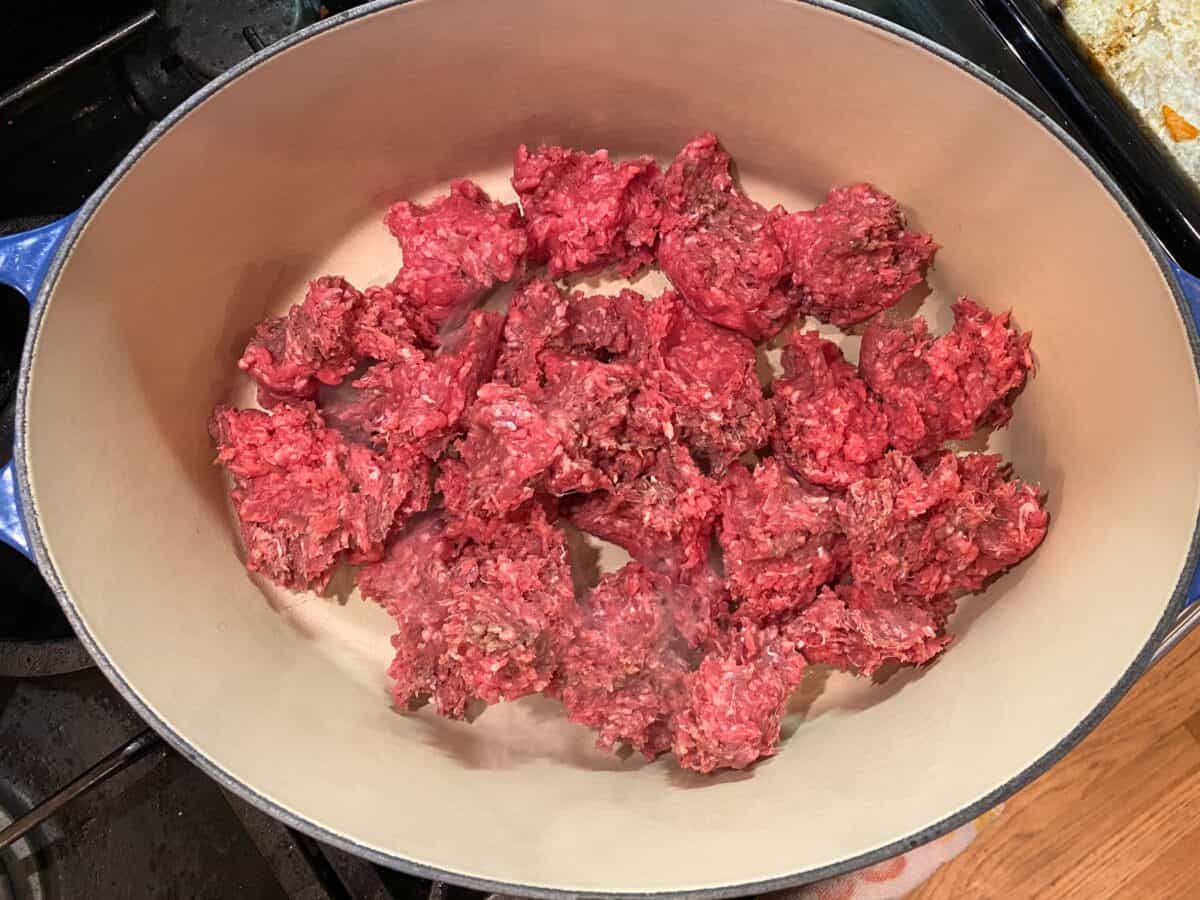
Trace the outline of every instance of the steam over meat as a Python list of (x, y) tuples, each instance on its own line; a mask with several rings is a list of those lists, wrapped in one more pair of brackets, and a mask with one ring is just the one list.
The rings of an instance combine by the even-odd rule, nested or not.
[(283, 401), (311, 400), (315, 398), (320, 384), (337, 385), (355, 368), (356, 362), (353, 346), (353, 333), (362, 295), (341, 277), (325, 276), (310, 282), (304, 301), (293, 306), (285, 316), (269, 318), (261, 322), (238, 363), (239, 367), (259, 384), (259, 401), (266, 408)]
[(895, 305), (906, 292), (920, 284), (939, 247), (930, 236), (906, 231), (904, 215), (895, 201), (867, 183), (832, 189), (824, 202), (812, 210), (779, 217), (773, 221), (776, 236), (785, 249), (794, 285), (801, 291), (800, 311), (845, 328)]
[(483, 541), (454, 535), (443, 516), (429, 517), (391, 543), (384, 560), (362, 568), (356, 579), (364, 595), (379, 602), (394, 618), (399, 630), (392, 640), (397, 653), (389, 670), (397, 705), (406, 706), (430, 697), (441, 715), (463, 719), (473, 701), (502, 702), (547, 689), (558, 670), (561, 650), (570, 643), (577, 617), (563, 532), (549, 524), (540, 506), (533, 504), (524, 520), (502, 523)]
[(793, 315), (795, 302), (789, 286), (787, 265), (782, 247), (772, 231), (768, 210), (739, 192), (730, 173), (730, 158), (711, 133), (704, 133), (681, 149), (663, 179), (664, 210), (657, 260), (674, 287), (699, 314), (714, 323), (742, 333), (753, 340), (761, 340), (778, 332)]
[(811, 604), (819, 588), (840, 576), (847, 566), (847, 550), (833, 497), (826, 490), (803, 483), (790, 474), (775, 458), (764, 460), (752, 472), (737, 464), (723, 482), (723, 511), (719, 536), (729, 587), (737, 603), (735, 618), (763, 625)]
[(866, 476), (870, 465), (882, 457), (888, 446), (887, 422), (878, 399), (871, 395), (853, 367), (845, 361), (839, 348), (815, 332), (792, 333), (782, 355), (784, 374), (773, 383), (773, 400), (777, 422), (773, 443), (776, 453), (798, 474), (813, 483), (833, 488), (844, 488)]
[(788, 697), (801, 679), (805, 662), (790, 641), (770, 631), (747, 628), (732, 635), (728, 649), (711, 652), (685, 680), (686, 693), (681, 710), (675, 718), (672, 749), (682, 767), (705, 773), (721, 768), (742, 769), (761, 758), (773, 755), (779, 743), (781, 723)]
[(579, 630), (565, 657), (561, 696), (570, 718), (598, 730), (597, 745), (610, 749), (624, 743), (651, 758), (671, 748), (672, 718), (681, 705), (685, 675), (694, 667), (699, 643), (716, 628), (715, 618), (724, 602), (717, 587), (702, 580), (698, 586), (675, 582), (635, 562), (604, 576), (583, 603)]
[(453, 335), (446, 338), (436, 355), (428, 356), (414, 348), (406, 357), (399, 355), (394, 362), (378, 362), (352, 384), (353, 391), (326, 403), (325, 410), (331, 424), (354, 440), (380, 447), (417, 446), (435, 458), (459, 430), (466, 410), (482, 383), (489, 379), (495, 362), (503, 320), (497, 313), (477, 311), (470, 314), (465, 325)]
[(919, 463), (899, 452), (891, 452), (879, 465), (876, 475), (851, 486), (839, 508), (849, 543), (851, 576), (857, 587), (910, 600), (936, 613), (945, 611), (950, 592), (979, 590), (986, 579), (1010, 567), (1029, 555), (1044, 538), (1049, 520), (1036, 488), (1010, 477), (999, 456), (943, 453)]
[(403, 449), (382, 455), (348, 442), (325, 425), (312, 407), (277, 405), (273, 413), (217, 407), (208, 425), (218, 448), (218, 460), (234, 478), (231, 496), (247, 555), (246, 566), (288, 589), (324, 589), (335, 565), (344, 559), (355, 562), (377, 558), (388, 533), (414, 512), (426, 508), (430, 497), (428, 461)]
[(658, 167), (652, 157), (646, 156), (619, 163), (611, 162), (605, 149), (591, 154), (555, 146), (543, 146), (531, 152), (522, 144), (516, 154), (512, 184), (521, 200), (527, 219), (531, 259), (547, 263), (551, 277), (616, 265), (622, 274), (630, 275), (651, 262), (661, 216)]
[(389, 210), (384, 221), (403, 249), (403, 266), (389, 287), (406, 300), (434, 330), (444, 327), (453, 330), (498, 282), (508, 282), (521, 275), (528, 243), (519, 206), (492, 201), (484, 191), (469, 180), (453, 181), (448, 194), (425, 206), (406, 201), (397, 202)]
[(955, 323), (951, 332), (934, 340), (923, 317), (893, 325), (877, 320), (870, 323), (863, 338), (860, 367), (865, 382), (881, 397), (887, 417), (890, 442), (895, 449), (918, 456), (938, 450), (947, 440), (969, 438), (979, 426), (1004, 426), (1012, 416), (1011, 395), (1023, 385), (1033, 365), (1029, 333), (1021, 334), (1010, 326), (1008, 314), (993, 315), (965, 297), (953, 305)]

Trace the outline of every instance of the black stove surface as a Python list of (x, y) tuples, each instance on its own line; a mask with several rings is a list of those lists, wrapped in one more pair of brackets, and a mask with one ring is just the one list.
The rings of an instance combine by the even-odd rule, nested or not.
[[(0, 51), (0, 234), (14, 233), (51, 221), (79, 207), (151, 126), (212, 77), (323, 14), (357, 4), (311, 0), (119, 0), (88, 4), (43, 0), (6, 9)], [(236, 799), (160, 743), (137, 762), (56, 813), (23, 840), (0, 852), (0, 899), (74, 897), (303, 898), (307, 900), (363, 898), (454, 900), (483, 896), (375, 867), (295, 833)], [(82, 651), (50, 592), (31, 562), (0, 544), (0, 796), (0, 829), (139, 732), (144, 726)], [(970, 3), (949, 4), (932, 0), (859, 0), (854, 5), (912, 28), (966, 55), (1003, 79), (1065, 124), (1061, 111)], [(13, 392), (28, 311), (17, 293), (0, 285), (0, 464), (11, 457)]]

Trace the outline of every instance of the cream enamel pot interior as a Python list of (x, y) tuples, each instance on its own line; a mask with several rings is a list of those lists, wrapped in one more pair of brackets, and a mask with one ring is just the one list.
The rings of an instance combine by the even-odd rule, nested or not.
[[(108, 675), (157, 730), (222, 783), (311, 834), (389, 865), (453, 881), (529, 894), (744, 894), (812, 879), (892, 855), (968, 819), (1043, 770), (1094, 725), (1135, 678), (1176, 610), (1190, 571), (1200, 483), (1200, 418), (1192, 330), (1164, 258), (1106, 177), (1063, 135), (963, 61), (843, 8), (783, 0), (616, 2), (416, 0), (369, 6), (283, 42), (205, 89), (141, 143), (72, 224), (40, 293), (24, 366), (18, 424), (17, 476), (31, 550), (82, 637)], [(333, 600), (268, 591), (246, 574), (204, 424), (213, 404), (250, 394), (234, 364), (255, 322), (297, 300), (307, 279), (333, 271), (364, 287), (393, 275), (399, 254), (379, 219), (390, 200), (428, 194), (467, 174), (503, 197), (515, 145), (548, 141), (665, 158), (705, 127), (721, 135), (755, 198), (803, 208), (835, 184), (868, 179), (898, 197), (944, 246), (923, 309), (942, 329), (952, 297), (966, 291), (1032, 330), (1040, 372), (1019, 399), (1014, 423), (989, 441), (1048, 494), (1053, 526), (1041, 550), (957, 614), (957, 644), (936, 664), (877, 685), (845, 676), (811, 677), (794, 700), (779, 756), (742, 773), (703, 777), (594, 750), (590, 732), (566, 722), (554, 703), (536, 698), (491, 708), (473, 726), (393, 711), (387, 697), (388, 617), (356, 595)]]

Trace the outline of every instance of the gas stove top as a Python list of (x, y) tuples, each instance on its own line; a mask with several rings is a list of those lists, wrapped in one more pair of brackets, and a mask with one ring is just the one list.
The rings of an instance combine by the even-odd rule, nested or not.
[[(463, 898), (483, 895), (382, 869), (295, 833), (225, 792), (151, 735), (85, 654), (33, 564), (0, 543), (0, 760), (0, 830), (83, 773), (79, 788), (90, 788), (0, 853), (0, 898), (188, 896), (195, 898)], [(308, 0), (117, 0), (85, 6), (48, 0), (8, 9), (0, 49), (0, 235), (51, 222), (79, 207), (150, 127), (203, 84), (256, 51), (324, 16), (358, 4)], [(1046, 14), (1035, 0), (968, 0), (952, 5), (932, 0), (858, 0), (851, 4), (911, 28), (961, 53), (1023, 93), (1082, 141), (1108, 166), (1178, 262), (1200, 273), (1200, 206), (1169, 178), (1146, 179), (1154, 164), (1138, 165), (1136, 139), (1122, 136), (1129, 123), (1090, 114), (1087, 100), (1058, 70), (1033, 17)], [(20, 294), (0, 284), (0, 464), (11, 458), (15, 380), (29, 312)], [(1168, 647), (1199, 619), (1194, 605), (1167, 642)]]

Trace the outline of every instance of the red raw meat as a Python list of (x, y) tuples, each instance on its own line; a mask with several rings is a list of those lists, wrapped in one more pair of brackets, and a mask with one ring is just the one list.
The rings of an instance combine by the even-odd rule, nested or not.
[(752, 471), (739, 464), (732, 468), (723, 483), (724, 505), (719, 535), (729, 587), (737, 603), (734, 619), (764, 624), (802, 609), (813, 601), (820, 587), (838, 578), (848, 566), (848, 552), (833, 496), (826, 490), (798, 481), (777, 459), (767, 458)]
[[(547, 418), (564, 439), (569, 464), (548, 483), (549, 490), (557, 495), (608, 488), (637, 476), (653, 463), (656, 451), (669, 443), (672, 432), (670, 404), (653, 389), (644, 384), (635, 367), (625, 363), (605, 363), (556, 354), (547, 354), (543, 361), (547, 385), (538, 395)], [(588, 474), (586, 468), (595, 469), (602, 477), (598, 480)]]
[[(688, 770), (741, 769), (776, 751), (788, 697), (812, 663), (872, 676), (886, 663), (925, 665), (951, 642), (945, 627), (959, 597), (1031, 554), (1047, 533), (1048, 515), (1036, 488), (1013, 478), (998, 456), (947, 453), (943, 444), (1009, 421), (1013, 397), (1033, 369), (1029, 337), (965, 298), (954, 305), (955, 329), (934, 340), (924, 320), (867, 325), (858, 371), (817, 332), (791, 334), (783, 351), (783, 372), (764, 399), (753, 342), (774, 336), (800, 311), (846, 327), (892, 306), (922, 279), (938, 248), (929, 236), (909, 233), (897, 203), (865, 183), (835, 190), (813, 211), (765, 210), (735, 186), (729, 156), (708, 132), (684, 146), (664, 176), (649, 156), (624, 162), (559, 147), (517, 150), (513, 182), (529, 217), (464, 180), (431, 204), (395, 203), (385, 220), (403, 250), (404, 266), (389, 285), (360, 293), (339, 277), (319, 278), (287, 315), (262, 322), (239, 363), (258, 383), (264, 411), (217, 408), (208, 424), (226, 470), (250, 568), (291, 589), (325, 588), (338, 563), (358, 564), (357, 585), (396, 619), (393, 698), (401, 708), (431, 700), (441, 715), (466, 719), (477, 706), (542, 692), (562, 700), (571, 719), (596, 729), (600, 747), (629, 746), (651, 758), (670, 750)], [(635, 291), (589, 296), (536, 277), (516, 287), (506, 317), (473, 309), (497, 283), (522, 278), (527, 256), (555, 276), (613, 266), (628, 276), (656, 258), (675, 287), (651, 302)], [(561, 518), (628, 551), (635, 561), (608, 575), (577, 605)], [(412, 519), (430, 505), (432, 460), (438, 461), (442, 508)], [(752, 466), (738, 461), (769, 443), (775, 452)], [(709, 564), (717, 523), (723, 562)]]
[(499, 383), (483, 385), (469, 414), (467, 436), (456, 446), (460, 462), (445, 463), (442, 490), (456, 515), (500, 515), (524, 503), (541, 491), (557, 496), (612, 489), (613, 484), (636, 476), (654, 460), (654, 449), (667, 443), (671, 410), (651, 391), (643, 391), (640, 376), (632, 366), (548, 353), (542, 359), (544, 386), (525, 389)]
[(694, 665), (696, 643), (711, 632), (723, 598), (714, 595), (712, 583), (703, 582), (700, 588), (677, 584), (635, 562), (604, 576), (582, 605), (580, 628), (565, 656), (560, 694), (570, 718), (598, 730), (598, 746), (611, 749), (623, 743), (651, 758), (671, 748), (671, 718), (682, 702), (684, 676)]
[(772, 230), (768, 210), (739, 192), (730, 173), (730, 158), (712, 133), (701, 134), (682, 149), (665, 175), (663, 186), (664, 210), (657, 259), (674, 287), (702, 317), (759, 341), (776, 333), (791, 319), (795, 306), (785, 255)]
[(844, 328), (895, 305), (905, 293), (920, 284), (939, 246), (927, 235), (905, 231), (905, 218), (896, 201), (867, 183), (832, 189), (824, 202), (812, 210), (793, 213), (773, 220), (774, 233), (785, 249), (794, 284), (801, 292), (800, 311)]
[(352, 336), (362, 297), (360, 293), (341, 277), (324, 276), (310, 282), (304, 301), (291, 307), (287, 315), (265, 319), (257, 326), (255, 337), (250, 341), (238, 363), (259, 385), (259, 401), (265, 408), (280, 402), (315, 399), (320, 384), (336, 385), (355, 369), (356, 361)]
[(382, 362), (407, 363), (428, 355), (424, 352), (436, 345), (437, 328), (422, 317), (419, 310), (410, 305), (408, 301), (390, 288), (373, 286), (363, 291), (362, 310), (356, 321), (353, 336), (354, 353), (358, 357)]
[(352, 383), (352, 390), (324, 404), (329, 423), (352, 439), (382, 448), (414, 444), (435, 458), (460, 429), (467, 408), (481, 385), (491, 378), (504, 319), (498, 313), (477, 311), (470, 314), (464, 327), (445, 338), (437, 354), (429, 358), (415, 350), (393, 362), (378, 362)]
[(870, 465), (882, 457), (888, 448), (887, 421), (878, 399), (870, 394), (854, 367), (847, 363), (838, 347), (815, 332), (795, 332), (790, 335), (782, 356), (784, 375), (773, 382), (773, 398), (777, 424), (773, 439), (774, 451), (799, 475), (815, 484), (836, 488), (844, 488), (867, 476)]
[(661, 178), (653, 157), (645, 156), (619, 163), (611, 162), (605, 149), (589, 154), (556, 146), (543, 146), (531, 152), (522, 144), (516, 152), (512, 183), (524, 207), (532, 261), (547, 262), (551, 277), (614, 265), (627, 277), (652, 261), (661, 215), (659, 185)]
[(1037, 547), (1047, 532), (1048, 518), (1036, 488), (1010, 476), (999, 455), (942, 453), (919, 463), (893, 450), (878, 465), (876, 476), (852, 485), (838, 508), (849, 542), (852, 580), (858, 587), (917, 603), (939, 614), (953, 607), (951, 592), (980, 590), (986, 579), (1018, 563)]
[(774, 416), (757, 376), (755, 348), (747, 338), (709, 323), (669, 291), (655, 301), (652, 327), (663, 332), (657, 344), (657, 370), (651, 376), (659, 391), (675, 409), (673, 417), (678, 437), (704, 462), (709, 472), (720, 477), (741, 454), (760, 448), (768, 442)]
[(444, 517), (434, 515), (412, 527), (389, 546), (386, 558), (360, 570), (356, 580), (365, 597), (378, 601), (396, 620), (399, 630), (392, 640), (397, 653), (390, 669), (396, 705), (403, 707), (431, 697), (441, 715), (463, 719), (472, 701), (502, 702), (547, 689), (558, 672), (562, 648), (570, 643), (577, 617), (564, 535), (548, 521), (541, 507), (532, 503), (524, 520), (500, 523), (483, 542), (452, 534)]
[(871, 677), (884, 663), (892, 660), (909, 665), (921, 665), (932, 659), (945, 648), (951, 639), (943, 633), (944, 620), (916, 604), (861, 589), (854, 585), (840, 585), (835, 588), (825, 587), (814, 602), (784, 626), (784, 632), (811, 664), (826, 664)]
[(467, 180), (452, 182), (449, 193), (424, 207), (404, 200), (391, 206), (384, 222), (398, 241), (403, 253), (403, 267), (391, 284), (392, 290), (410, 303), (432, 326), (454, 329), (497, 283), (511, 281), (522, 273), (528, 243), (519, 206), (494, 201), (478, 186)]
[(950, 332), (936, 339), (929, 335), (927, 322), (919, 317), (895, 325), (874, 319), (864, 333), (859, 368), (868, 386), (883, 399), (892, 447), (918, 457), (935, 451), (948, 440), (967, 440), (979, 426), (1002, 427), (1012, 417), (1011, 396), (1023, 386), (1033, 366), (1029, 333), (1022, 334), (1010, 325), (1008, 313), (994, 315), (964, 297), (952, 306), (956, 323)]
[(565, 504), (564, 512), (569, 521), (584, 531), (623, 547), (634, 558), (657, 572), (673, 577), (697, 571), (707, 564), (710, 542), (720, 504), (720, 486), (700, 472), (684, 447), (674, 445), (656, 452), (650, 467), (636, 478), (615, 484), (610, 492), (583, 496)]
[(779, 742), (781, 724), (788, 697), (801, 680), (805, 664), (792, 643), (771, 630), (763, 631), (749, 627), (732, 635), (727, 648), (715, 650), (704, 657), (697, 670), (686, 675), (684, 704), (674, 718), (672, 749), (681, 767), (707, 773), (722, 768), (743, 769), (759, 759), (773, 755)]
[(562, 434), (554, 428), (536, 404), (520, 389), (492, 382), (481, 387), (468, 415), (468, 435), (457, 445), (459, 459), (446, 459), (441, 463), (442, 471), (438, 486), (444, 496), (447, 509), (457, 517), (504, 515), (532, 499), (536, 491), (543, 488), (551, 467), (567, 468)]
[(519, 287), (510, 300), (497, 372), (497, 378), (513, 385), (533, 389), (543, 385), (545, 380), (542, 359), (547, 353), (569, 354), (605, 362), (637, 362), (646, 356), (652, 340), (649, 319), (653, 308), (639, 293), (626, 289), (615, 296), (591, 295), (567, 291), (544, 279), (532, 279)]
[(402, 447), (386, 455), (347, 442), (336, 432), (326, 427), (313, 407), (277, 405), (272, 413), (217, 407), (208, 426), (218, 448), (218, 460), (233, 476), (232, 498), (247, 554), (246, 565), (284, 587), (294, 589), (324, 589), (335, 565), (342, 560), (357, 562), (378, 558), (387, 535), (410, 515), (429, 505), (429, 461)]

